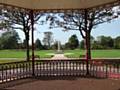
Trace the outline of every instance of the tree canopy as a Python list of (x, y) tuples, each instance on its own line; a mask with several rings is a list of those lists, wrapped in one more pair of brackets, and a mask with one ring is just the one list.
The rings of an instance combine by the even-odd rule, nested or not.
[(55, 15), (53, 12), (53, 14), (49, 14), (46, 19), (47, 20), (51, 21), (50, 22), (50, 28), (57, 28), (55, 27), (63, 28), (64, 31), (73, 30), (78, 30), (80, 33), (82, 37), (85, 41), (86, 55), (87, 60), (90, 59), (91, 59), (91, 50), (90, 52), (91, 48), (90, 37), (92, 35), (90, 35), (93, 28), (97, 27), (96, 26), (105, 22), (109, 22), (114, 19), (118, 17), (117, 13), (118, 14), (113, 8), (114, 7), (109, 7), (111, 8), (98, 9), (94, 11), (85, 9), (81, 11), (81, 9), (79, 12), (79, 10), (75, 12), (69, 11), (70, 12), (60, 13)]
[(39, 50), (43, 49), (43, 46), (40, 40), (38, 38), (35, 42), (35, 47), (38, 51)]
[(72, 35), (69, 39), (68, 42), (70, 50), (71, 49), (76, 49), (79, 45), (79, 41), (76, 35)]
[(48, 47), (49, 50), (51, 46), (51, 45), (53, 42), (53, 35), (52, 37), (53, 33), (48, 31), (49, 32), (44, 32), (44, 36), (43, 41), (44, 45)]
[(19, 44), (19, 40), (20, 40), (19, 36), (17, 32), (13, 30), (11, 30), (6, 32), (5, 32), (1, 35), (0, 40), (0, 48), (3, 49), (17, 49)]

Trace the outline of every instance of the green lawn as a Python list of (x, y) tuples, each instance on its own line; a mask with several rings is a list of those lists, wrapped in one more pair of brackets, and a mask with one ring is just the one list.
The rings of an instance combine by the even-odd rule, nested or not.
[(22, 60), (0, 60), (0, 63), (8, 63), (15, 62), (24, 61)]
[[(92, 50), (91, 54), (92, 56), (92, 58), (120, 58), (120, 50)], [(66, 54), (65, 53), (66, 56), (71, 57), (79, 57), (81, 55), (85, 55), (85, 50), (68, 50), (64, 52), (69, 54)], [(70, 54), (68, 53), (72, 53)]]
[(77, 58), (81, 55), (85, 55), (85, 50), (67, 50), (65, 51), (64, 52), (65, 56), (70, 57), (76, 57)]
[(19, 50), (0, 50), (0, 58), (24, 58), (25, 56), (25, 51)]
[[(0, 50), (0, 63), (7, 62), (13, 62), (17, 60), (9, 60), (5, 59), (7, 60), (2, 60), (2, 58), (18, 58), (17, 62), (18, 61), (20, 61), (20, 58), (25, 58), (26, 56), (26, 52), (22, 50)], [(92, 58), (120, 58), (120, 50), (92, 50)], [(64, 54), (69, 57), (79, 57), (81, 55), (85, 55), (85, 50), (64, 50)], [(46, 57), (48, 58), (49, 57), (50, 59), (51, 55), (52, 55), (56, 52), (52, 50), (41, 50), (39, 51), (35, 51), (35, 55), (39, 55), (41, 58)]]
[[(25, 60), (26, 56), (26, 52), (23, 50), (0, 50), (0, 63), (5, 63), (12, 62), (21, 61)], [(42, 58), (50, 58), (51, 56), (54, 52), (53, 50), (42, 50), (38, 51), (35, 51), (35, 55), (39, 55), (41, 59)], [(13, 59), (14, 60), (10, 59), (8, 58), (13, 58)], [(19, 58), (17, 60), (15, 59), (14, 58)], [(31, 52), (30, 53), (31, 55)]]
[(38, 55), (42, 58), (46, 57), (49, 58), (54, 55), (55, 51), (51, 50), (42, 50), (38, 51), (35, 51), (35, 55)]
[(92, 50), (92, 57), (95, 58), (120, 58), (120, 50)]
[[(0, 58), (25, 58), (26, 56), (26, 51), (22, 50), (0, 50)], [(48, 55), (55, 52), (52, 50), (41, 50), (39, 51), (35, 51), (35, 55), (39, 55), (41, 57), (50, 57), (52, 55)], [(31, 52), (30, 51), (30, 53), (31, 53)]]
[[(95, 58), (120, 58), (120, 50), (92, 50), (92, 57)], [(22, 50), (0, 50), (0, 58), (25, 58), (26, 56), (26, 52)], [(85, 50), (64, 50), (64, 54), (68, 56), (79, 57), (81, 55), (85, 55)], [(41, 50), (39, 51), (35, 51), (35, 55), (39, 55), (41, 57), (51, 57), (51, 55), (52, 55), (56, 52), (52, 50)]]

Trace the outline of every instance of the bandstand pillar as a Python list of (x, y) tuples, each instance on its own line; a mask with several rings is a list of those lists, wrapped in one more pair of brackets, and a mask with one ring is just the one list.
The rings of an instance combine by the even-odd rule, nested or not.
[(89, 33), (87, 23), (88, 25), (88, 10), (86, 9), (84, 10), (85, 20), (85, 32), (86, 30), (85, 34), (86, 34), (85, 38), (86, 52), (86, 75), (89, 75), (89, 60), (91, 59), (90, 56), (91, 58), (90, 51), (90, 43), (89, 45), (90, 41), (89, 38), (90, 40), (90, 36), (87, 34)]
[(30, 10), (30, 14), (31, 22), (31, 33), (32, 37), (31, 35), (32, 39), (32, 74), (34, 77), (35, 73), (35, 65), (34, 52), (34, 19), (33, 10)]

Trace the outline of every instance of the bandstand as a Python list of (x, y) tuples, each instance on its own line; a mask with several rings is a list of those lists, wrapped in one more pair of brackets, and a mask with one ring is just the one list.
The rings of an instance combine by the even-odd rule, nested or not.
[(83, 13), (85, 17), (84, 21), (85, 27), (84, 27), (87, 31), (87, 25), (89, 21), (88, 18), (89, 13), (96, 10), (101, 10), (105, 8), (108, 8), (120, 5), (120, 0), (0, 0), (0, 9), (6, 8), (4, 9), (18, 10), (22, 12), (26, 12), (30, 15), (32, 36), (32, 61), (16, 62), (12, 63), (0, 64), (0, 83), (2, 83), (10, 81), (25, 78), (34, 77), (38, 77), (47, 76), (45, 77), (58, 76), (82, 76), (86, 77), (88, 76), (93, 77), (106, 78), (110, 78), (114, 76), (117, 76), (114, 78), (119, 78), (120, 80), (120, 59), (114, 60), (115, 59), (109, 60), (102, 59), (102, 60), (91, 59), (90, 54), (90, 43), (89, 38), (86, 38), (86, 58), (84, 59), (78, 59), (58, 60), (39, 60), (35, 61), (34, 58), (34, 14), (35, 12), (44, 13), (60, 13), (73, 12), (77, 12), (79, 11)]

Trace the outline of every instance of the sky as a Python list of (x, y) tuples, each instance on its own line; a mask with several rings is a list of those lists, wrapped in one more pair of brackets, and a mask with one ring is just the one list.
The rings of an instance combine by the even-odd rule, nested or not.
[[(40, 39), (42, 41), (44, 36), (44, 32), (49, 31), (51, 31), (53, 34), (53, 39), (59, 41), (63, 44), (66, 43), (71, 35), (76, 34), (80, 42), (82, 39), (82, 38), (79, 31), (69, 31), (65, 32), (61, 30), (63, 29), (59, 28), (59, 29), (54, 28), (56, 29), (49, 29), (49, 24), (48, 26), (47, 24), (42, 26), (36, 25), (35, 28), (35, 33), (34, 31), (35, 40), (38, 39)], [(104, 23), (99, 25), (95, 28), (92, 30), (91, 35), (96, 38), (98, 36), (104, 35), (105, 36), (110, 36), (114, 38), (118, 36), (120, 36), (120, 19), (116, 19), (118, 20), (114, 20), (110, 23)], [(25, 40), (24, 33), (22, 31), (18, 30), (16, 31), (18, 32), (21, 39), (22, 42), (24, 38)], [(30, 38), (30, 44), (31, 42), (31, 36)]]

